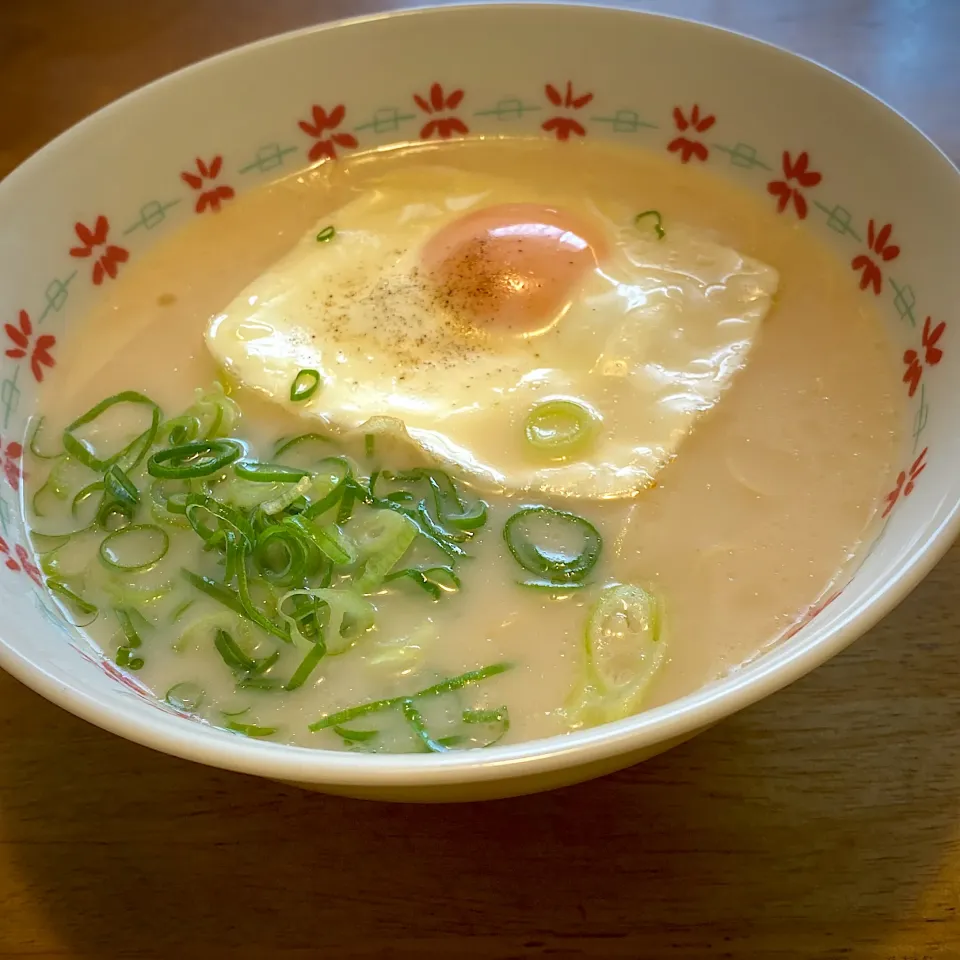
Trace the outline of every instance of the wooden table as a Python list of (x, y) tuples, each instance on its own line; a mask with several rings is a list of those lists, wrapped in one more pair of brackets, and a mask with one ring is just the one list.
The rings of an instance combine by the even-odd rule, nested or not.
[[(661, 758), (604, 780), (543, 796), (453, 808), (387, 806), (329, 798), (189, 764), (134, 746), (75, 719), (0, 674), (0, 957), (143, 958), (487, 958), (542, 957), (696, 958), (913, 960), (960, 957), (960, 672), (955, 644), (960, 634), (960, 550), (954, 550), (898, 610), (850, 650), (795, 686)], [(0, 0), (0, 176), (81, 117), (152, 78), (233, 45), (335, 16), (384, 8), (385, 3), (298, 0)], [(960, 158), (960, 2), (956, 0), (666, 0), (639, 5), (720, 23), (785, 45), (845, 72), (886, 99)]]

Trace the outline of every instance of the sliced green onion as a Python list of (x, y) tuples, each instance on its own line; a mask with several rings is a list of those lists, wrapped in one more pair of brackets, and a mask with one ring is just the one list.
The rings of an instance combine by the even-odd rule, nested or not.
[(45, 582), (47, 587), (50, 592), (62, 598), (73, 608), (83, 615), (92, 617), (84, 624), (75, 624), (75, 626), (86, 626), (98, 616), (99, 611), (96, 605), (86, 600), (76, 593), (61, 580), (48, 577)]
[(276, 650), (263, 658), (256, 661), (256, 666), (253, 672), (258, 676), (266, 673), (270, 668), (274, 666), (281, 656), (280, 650)]
[(356, 718), (397, 706), (405, 701), (446, 694), (504, 672), (513, 665), (506, 663), (497, 663), (444, 680), (407, 696), (401, 696), (364, 703), (323, 717), (308, 726), (313, 732), (335, 726), (341, 726)]
[(321, 380), (321, 375), (316, 369), (306, 368), (299, 371), (291, 384), (290, 397), (291, 402), (303, 402), (308, 400), (318, 391)]
[(319, 232), (316, 237), (316, 241), (322, 243), (331, 241), (335, 237), (336, 231), (334, 225), (328, 225)]
[[(236, 547), (238, 554), (236, 569), (237, 593), (245, 616), (265, 632), (279, 638), (285, 642), (290, 642), (290, 638), (287, 633), (275, 624), (256, 607), (249, 592), (249, 584), (246, 563), (246, 559), (251, 549), (249, 541), (242, 539), (236, 541)], [(233, 538), (232, 534), (228, 534), (228, 544)]]
[(325, 643), (321, 637), (313, 646), (303, 659), (284, 688), (288, 691), (295, 690), (303, 685), (320, 662), (326, 653)]
[(223, 661), (233, 670), (245, 672), (254, 672), (257, 667), (257, 661), (246, 654), (227, 631), (219, 628), (215, 631), (214, 644)]
[(636, 712), (650, 683), (664, 661), (666, 645), (661, 636), (661, 621), (659, 605), (655, 597), (639, 586), (619, 584), (604, 589), (592, 610), (585, 629), (585, 676), (580, 688), (571, 696), (565, 709), (572, 726), (590, 725), (620, 719)]
[(280, 599), (278, 606), (279, 615), (289, 624), (291, 631), (299, 629), (297, 619), (284, 612), (284, 604), (295, 597), (309, 597), (322, 604), (326, 604), (329, 610), (329, 617), (326, 636), (327, 640), (327, 652), (331, 655), (338, 655), (344, 652), (363, 634), (373, 627), (375, 620), (375, 609), (371, 603), (351, 589), (337, 588), (305, 588), (287, 592)]
[[(602, 551), (602, 539), (596, 528), (588, 521), (578, 515), (544, 506), (527, 506), (519, 510), (508, 518), (503, 529), (503, 537), (512, 555), (522, 568), (542, 579), (558, 584), (582, 581), (596, 564)], [(539, 546), (534, 540), (534, 536), (544, 540), (558, 532), (567, 537), (572, 535), (580, 539), (578, 552), (571, 554), (566, 544), (555, 548)]]
[(561, 592), (581, 589), (587, 586), (586, 582), (580, 581), (559, 582), (540, 578), (531, 578), (521, 581), (517, 581), (519, 585), (527, 588), (549, 592)]
[(562, 459), (584, 451), (591, 443), (596, 433), (597, 417), (588, 407), (576, 401), (565, 399), (551, 399), (538, 404), (531, 409), (523, 423), (526, 440), (535, 451), (552, 459)]
[(86, 485), (77, 492), (74, 496), (71, 503), (71, 513), (75, 518), (78, 516), (80, 509), (89, 498), (103, 491), (105, 486), (103, 480), (98, 480)]
[[(446, 472), (433, 468), (416, 468), (402, 473), (384, 471), (371, 477), (371, 492), (378, 478), (398, 484), (415, 485), (425, 481), (431, 493), (436, 521), (428, 514), (424, 500), (420, 500), (408, 490), (395, 491), (384, 498), (373, 498), (377, 506), (392, 505), (394, 509), (400, 509), (417, 522), (428, 538), (440, 541), (448, 546), (468, 540), (475, 530), (483, 526), (487, 519), (487, 505), (480, 499), (471, 506), (465, 505), (457, 490), (454, 482)], [(410, 508), (416, 502), (416, 508)]]
[(361, 593), (369, 593), (379, 587), (390, 572), (411, 547), (418, 533), (416, 526), (406, 515), (391, 511), (372, 511), (361, 521), (357, 535), (358, 546), (364, 561), (362, 573), (355, 582), (356, 589)]
[[(65, 429), (63, 435), (63, 446), (70, 455), (88, 467), (98, 472), (105, 472), (112, 464), (116, 463), (136, 449), (139, 443), (145, 451), (152, 443), (160, 423), (160, 408), (151, 400), (142, 394), (132, 391), (124, 391), (105, 399), (80, 416)], [(112, 407), (124, 403), (148, 407), (151, 415), (151, 424), (148, 429), (120, 451), (109, 456), (99, 456), (90, 443), (75, 436), (76, 430), (95, 421), (99, 416)]]
[(230, 720), (225, 723), (225, 728), (252, 738), (257, 738), (271, 736), (277, 732), (277, 728), (250, 724), (245, 724)]
[[(435, 526), (430, 519), (424, 520), (425, 510), (412, 512), (400, 503), (387, 499), (377, 499), (372, 506), (381, 509), (389, 509), (404, 515), (416, 526), (419, 535), (431, 543), (445, 554), (452, 559), (464, 556), (465, 552), (458, 544), (451, 542), (435, 532)], [(419, 507), (423, 508), (422, 501)]]
[(30, 433), (28, 443), (28, 449), (34, 457), (44, 460), (54, 460), (62, 454), (62, 448), (55, 453), (47, 454), (41, 452), (38, 447), (39, 436), (46, 418), (40, 415), (36, 420)]
[(109, 532), (117, 532), (131, 525), (135, 514), (135, 509), (126, 504), (104, 497), (101, 501), (96, 517), (96, 522), (99, 527)]
[(202, 426), (198, 417), (186, 414), (164, 422), (159, 427), (155, 444), (162, 446), (177, 446), (196, 441), (200, 438)]
[(352, 475), (352, 469), (350, 464), (343, 456), (324, 459), (317, 467), (317, 475), (310, 489), (311, 502), (303, 515), (309, 519), (321, 516), (338, 505), (350, 482)]
[(68, 543), (73, 535), (73, 533), (63, 534), (46, 534), (34, 531), (31, 531), (31, 540), (36, 553), (41, 556), (55, 552)]
[(662, 217), (659, 211), (652, 209), (637, 214), (634, 218), (634, 224), (639, 228), (643, 219), (651, 217), (654, 218), (654, 230), (659, 240), (665, 239), (665, 231), (662, 225)]
[(286, 483), (296, 482), (310, 476), (310, 472), (306, 470), (281, 464), (269, 463), (247, 460), (240, 460), (234, 464), (234, 473), (242, 479), (257, 482)]
[(279, 678), (256, 675), (250, 675), (239, 680), (236, 687), (241, 690), (257, 690), (263, 692), (279, 692), (285, 689), (283, 683)]
[(384, 578), (385, 583), (405, 578), (415, 583), (435, 599), (439, 599), (442, 593), (453, 593), (461, 588), (461, 581), (451, 568), (442, 566), (426, 568), (407, 568), (391, 573)]
[(205, 698), (205, 691), (195, 683), (184, 681), (176, 684), (169, 689), (165, 695), (164, 700), (176, 709), (187, 712), (195, 712), (202, 704)]
[(231, 588), (208, 577), (196, 574), (184, 568), (180, 574), (194, 587), (241, 616), (245, 615), (244, 607), (237, 592)]
[[(278, 614), (288, 626), (292, 642), (302, 652), (308, 651), (322, 638), (323, 632), (322, 616), (326, 610), (326, 619), (329, 619), (329, 607), (323, 604), (312, 594), (296, 594), (292, 597), (281, 596), (278, 606)], [(284, 609), (284, 604), (289, 598), (293, 613), (288, 614)], [(328, 589), (328, 587), (320, 587), (319, 589)]]
[[(150, 483), (149, 492), (151, 500), (151, 514), (154, 520), (183, 529), (187, 529), (190, 525), (186, 519), (186, 500), (191, 491), (191, 481), (172, 481), (155, 479)], [(172, 483), (181, 483), (185, 488), (166, 493), (166, 485)]]
[(135, 671), (141, 669), (145, 662), (143, 658), (138, 656), (134, 656), (131, 648), (126, 646), (122, 646), (118, 648), (115, 659), (116, 665)]
[(169, 615), (169, 622), (173, 623), (177, 622), (190, 607), (194, 605), (196, 601), (191, 599), (192, 600), (187, 600), (178, 605)]
[(280, 586), (292, 587), (302, 585), (308, 573), (308, 550), (299, 532), (290, 528), (286, 523), (268, 526), (257, 538), (252, 555), (257, 569), (269, 581)]
[(375, 730), (352, 730), (339, 726), (335, 726), (332, 730), (346, 741), (353, 743), (361, 743), (369, 741), (375, 738), (379, 735), (379, 731)]
[(184, 479), (206, 477), (216, 473), (239, 458), (243, 453), (243, 446), (235, 440), (221, 440), (197, 441), (159, 451), (151, 456), (147, 464), (148, 473), (152, 476), (164, 479)]
[(230, 710), (221, 707), (219, 713), (225, 717), (232, 717), (241, 716), (248, 713), (253, 708), (249, 705), (240, 709)]
[(493, 728), (487, 740), (477, 746), (484, 748), (492, 746), (501, 740), (509, 732), (510, 726), (509, 712), (506, 705), (492, 709), (467, 709), (462, 712), (462, 720), (464, 724), (471, 726), (488, 726)]
[(282, 455), (297, 452), (300, 447), (315, 443), (323, 444), (328, 446), (333, 442), (330, 438), (322, 434), (313, 432), (302, 434), (280, 442), (276, 446), (273, 455), (275, 459), (279, 459)]
[(308, 475), (304, 477), (295, 484), (288, 484), (278, 497), (261, 503), (261, 510), (265, 515), (270, 516), (281, 512), (289, 507), (298, 499), (305, 496), (312, 488), (314, 481), (312, 476)]
[(445, 526), (451, 526), (458, 530), (471, 532), (485, 525), (487, 518), (487, 504), (482, 500), (476, 501), (472, 507), (466, 507), (451, 477), (443, 471), (432, 469), (428, 473), (428, 483), (433, 494), (434, 504), (438, 522)]
[(140, 499), (138, 490), (124, 470), (119, 465), (114, 464), (105, 472), (103, 484), (105, 492), (117, 500), (135, 506), (139, 503)]
[[(108, 534), (100, 544), (99, 555), (102, 562), (108, 567), (128, 572), (144, 570), (158, 563), (169, 551), (169, 538), (166, 532), (158, 526), (150, 524), (134, 524)], [(130, 562), (125, 562), (121, 553), (132, 551), (140, 558)]]
[(422, 715), (412, 699), (408, 698), (401, 701), (401, 707), (404, 718), (413, 731), (418, 740), (430, 753), (445, 753), (449, 749), (432, 738), (427, 729)]
[[(241, 417), (239, 406), (228, 395), (222, 383), (217, 382), (209, 392), (205, 393), (198, 392), (198, 398), (194, 405), (194, 409), (203, 417), (209, 415), (210, 419), (208, 423), (204, 424), (201, 418), (201, 429), (205, 428), (204, 439), (212, 439), (230, 434)], [(209, 414), (212, 406), (213, 412)]]
[[(117, 464), (113, 464), (107, 469), (101, 486), (105, 490), (96, 517), (97, 524), (104, 529), (113, 530), (133, 522), (140, 499), (139, 492), (125, 471)], [(76, 497), (93, 488), (92, 484)], [(73, 503), (77, 504), (77, 497)], [(120, 523), (116, 522), (119, 517)]]
[(125, 641), (124, 645), (132, 649), (138, 648), (143, 644), (139, 633), (133, 623), (132, 614), (137, 615), (142, 622), (150, 626), (148, 622), (134, 610), (128, 611), (122, 608), (116, 608), (114, 611), (124, 636)]
[[(201, 494), (188, 494), (185, 499), (184, 510), (187, 521), (200, 538), (209, 543), (217, 534), (229, 530), (235, 533), (237, 537), (249, 543), (255, 539), (255, 533), (251, 524), (241, 512), (208, 496)], [(215, 529), (204, 524), (201, 517), (204, 512), (218, 520), (218, 527)]]
[(204, 648), (209, 640), (214, 639), (217, 630), (222, 629), (232, 635), (237, 632), (247, 641), (249, 633), (248, 624), (242, 616), (225, 610), (217, 610), (202, 615), (187, 625), (172, 645), (172, 649), (177, 653)]
[(344, 490), (337, 513), (336, 522), (339, 524), (345, 524), (351, 519), (356, 499), (356, 490), (353, 484), (349, 483)]
[(354, 563), (358, 556), (356, 545), (352, 541), (337, 524), (333, 523), (321, 526), (301, 516), (286, 517), (283, 521), (283, 525), (296, 530), (307, 542), (311, 543), (334, 564), (342, 566)]

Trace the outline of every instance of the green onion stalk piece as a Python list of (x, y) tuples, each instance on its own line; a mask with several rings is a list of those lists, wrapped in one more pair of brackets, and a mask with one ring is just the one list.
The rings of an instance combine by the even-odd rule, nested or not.
[(323, 717), (308, 726), (314, 732), (336, 726), (341, 726), (357, 718), (401, 705), (405, 701), (411, 701), (438, 696), (461, 689), (507, 671), (512, 665), (508, 663), (497, 663), (450, 678), (406, 696), (400, 696), (367, 702)]

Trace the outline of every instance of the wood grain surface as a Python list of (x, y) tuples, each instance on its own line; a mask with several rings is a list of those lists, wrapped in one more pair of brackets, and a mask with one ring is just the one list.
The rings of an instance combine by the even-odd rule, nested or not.
[[(797, 684), (661, 758), (594, 783), (527, 799), (447, 808), (388, 806), (325, 797), (173, 760), (115, 738), (66, 714), (0, 674), (0, 958), (360, 958), (495, 958), (556, 957), (924, 960), (960, 957), (960, 665), (960, 550), (954, 550), (900, 608), (846, 653)], [(0, 0), (0, 176), (80, 118), (150, 79), (236, 44), (338, 16), (386, 8), (384, 3), (307, 0)], [(906, 114), (955, 157), (960, 156), (960, 1), (946, 0), (665, 0), (636, 5), (719, 23), (787, 46), (848, 74)]]

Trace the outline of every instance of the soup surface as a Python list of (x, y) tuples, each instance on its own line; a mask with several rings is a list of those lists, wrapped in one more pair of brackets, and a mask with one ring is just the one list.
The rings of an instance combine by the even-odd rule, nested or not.
[[(868, 541), (899, 438), (901, 413), (891, 345), (845, 265), (807, 231), (758, 197), (668, 158), (606, 146), (501, 140), (391, 150), (325, 165), (250, 192), (195, 220), (125, 267), (88, 316), (67, 328), (57, 387), (47, 391), (27, 484), (35, 546), (57, 598), (104, 652), (172, 703), (237, 732), (332, 750), (446, 750), (548, 736), (664, 703), (722, 676), (773, 643), (839, 580)], [(153, 402), (121, 400), (75, 424), (99, 402), (131, 390)], [(155, 415), (160, 426), (143, 451), (136, 447)], [(479, 373), (472, 400), (462, 364)]]

